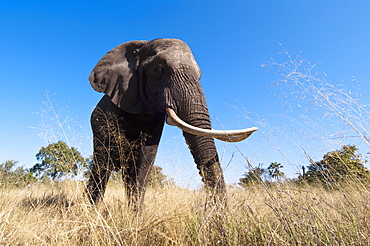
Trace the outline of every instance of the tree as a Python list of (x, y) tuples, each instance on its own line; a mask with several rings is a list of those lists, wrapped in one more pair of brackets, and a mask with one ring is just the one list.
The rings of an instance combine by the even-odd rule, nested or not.
[(247, 172), (243, 174), (243, 177), (239, 179), (239, 185), (245, 186), (246, 185), (250, 185), (255, 183), (259, 183), (263, 182), (263, 176), (266, 172), (266, 169), (262, 168), (262, 165), (258, 165), (260, 166), (251, 169)]
[(283, 172), (279, 169), (283, 168), (282, 164), (276, 162), (272, 162), (267, 169), (269, 174), (271, 178), (275, 178), (278, 182), (280, 179), (280, 178), (284, 177), (284, 172)]
[(157, 187), (162, 187), (164, 186), (167, 179), (167, 176), (164, 174), (162, 172), (163, 169), (161, 167), (157, 166), (154, 165), (150, 170), (149, 174), (147, 178), (147, 182), (148, 186)]
[(7, 173), (11, 172), (11, 169), (19, 162), (17, 161), (12, 160), (9, 160), (5, 161), (6, 162), (0, 164), (0, 172)]
[(7, 187), (11, 186), (20, 187), (25, 186), (31, 183), (36, 181), (36, 180), (32, 175), (32, 174), (28, 169), (21, 166), (16, 167), (18, 161), (10, 160), (8, 160), (3, 163), (0, 164), (0, 186), (3, 187)]
[(370, 181), (370, 173), (368, 169), (364, 166), (365, 161), (362, 160), (362, 156), (359, 154), (355, 154), (358, 150), (356, 146), (352, 145), (346, 145), (340, 150), (329, 152), (323, 156), (323, 158), (321, 161), (315, 162), (308, 166), (308, 170), (305, 174), (305, 180), (310, 183), (318, 182), (327, 183), (334, 183), (350, 179), (365, 180)]
[(86, 159), (82, 157), (75, 147), (70, 147), (65, 143), (60, 141), (54, 144), (50, 144), (46, 147), (42, 147), (36, 155), (36, 157), (39, 162), (34, 165), (30, 170), (30, 171), (35, 173), (40, 178), (44, 178), (50, 177), (54, 181), (61, 178), (65, 175), (77, 175), (79, 169), (86, 166)]

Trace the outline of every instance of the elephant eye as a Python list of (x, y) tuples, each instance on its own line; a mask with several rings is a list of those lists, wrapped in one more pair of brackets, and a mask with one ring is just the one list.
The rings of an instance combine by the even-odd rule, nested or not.
[(161, 76), (164, 72), (164, 66), (160, 64), (161, 65), (156, 66), (154, 69), (154, 71), (157, 76)]

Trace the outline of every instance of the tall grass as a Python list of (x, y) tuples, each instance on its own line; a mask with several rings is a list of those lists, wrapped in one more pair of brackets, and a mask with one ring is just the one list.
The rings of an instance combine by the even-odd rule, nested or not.
[(141, 213), (134, 213), (127, 207), (123, 194), (123, 187), (110, 183), (104, 202), (98, 206), (91, 206), (83, 194), (82, 186), (75, 181), (65, 181), (55, 185), (36, 184), (26, 189), (13, 189), (1, 190), (0, 211), (0, 245), (7, 245), (370, 245), (370, 214), (369, 205), (370, 195), (368, 187), (353, 185), (349, 188), (338, 191), (330, 191), (317, 187), (301, 187), (290, 184), (271, 186), (257, 185), (248, 189), (228, 187), (229, 201), (227, 210), (211, 206), (206, 206), (206, 197), (203, 192), (171, 187), (148, 190), (144, 207)]
[(307, 125), (318, 124), (322, 121), (327, 124), (321, 126), (326, 128), (334, 123), (342, 127), (337, 131), (327, 137), (353, 138), (356, 137), (360, 139), (369, 147), (370, 145), (370, 112), (368, 108), (368, 103), (362, 99), (361, 91), (357, 80), (353, 79), (350, 83), (350, 89), (342, 83), (333, 84), (327, 75), (318, 68), (318, 64), (312, 64), (308, 61), (298, 56), (294, 58), (285, 50), (283, 52), (289, 60), (286, 62), (280, 62), (273, 61), (272, 66), (278, 69), (279, 80), (273, 85), (277, 88), (281, 89), (285, 92), (284, 99), (297, 99), (287, 101), (295, 103), (300, 109), (301, 117)]

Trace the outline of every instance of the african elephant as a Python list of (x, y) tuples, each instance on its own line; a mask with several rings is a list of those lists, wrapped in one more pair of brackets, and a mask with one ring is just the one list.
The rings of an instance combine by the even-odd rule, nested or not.
[(92, 202), (96, 203), (103, 197), (108, 179), (112, 170), (122, 170), (122, 177), (126, 187), (128, 201), (134, 204), (141, 204), (144, 197), (146, 177), (154, 161), (165, 120), (169, 124), (179, 126), (182, 130), (185, 138), (203, 181), (208, 188), (221, 196), (225, 196), (225, 186), (224, 179), (213, 137), (226, 141), (239, 141), (248, 137), (256, 128), (251, 128), (235, 131), (219, 131), (211, 130), (211, 124), (207, 106), (200, 83), (201, 72), (195, 60), (189, 47), (183, 41), (175, 39), (156, 39), (151, 41), (131, 41), (118, 46), (106, 54), (96, 65), (89, 78), (91, 85), (96, 91), (105, 93), (92, 114), (91, 122), (94, 138), (94, 159), (87, 187), (87, 191)]

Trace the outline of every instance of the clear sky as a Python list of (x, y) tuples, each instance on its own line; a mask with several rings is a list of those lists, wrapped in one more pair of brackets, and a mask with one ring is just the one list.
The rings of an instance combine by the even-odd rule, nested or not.
[[(280, 63), (289, 62), (288, 56), (281, 51), (287, 50), (293, 59), (298, 55), (304, 60), (305, 66), (316, 65), (314, 73), (326, 74), (325, 79), (334, 85), (343, 84), (341, 88), (355, 97), (361, 94), (360, 100), (368, 101), (370, 93), (370, 1), (315, 0), (307, 1), (292, 0), (274, 1), (198, 1), (43, 1), (0, 1), (0, 116), (0, 162), (10, 159), (19, 161), (20, 165), (30, 167), (36, 163), (35, 155), (41, 147), (58, 140), (66, 141), (87, 156), (92, 153), (91, 132), (89, 122), (90, 113), (102, 95), (91, 88), (87, 78), (95, 65), (104, 54), (119, 44), (133, 40), (149, 40), (165, 37), (182, 39), (190, 46), (203, 74), (201, 80), (215, 129), (229, 129), (256, 126), (261, 129), (249, 139), (237, 144), (216, 142), (223, 164), (226, 180), (230, 184), (236, 182), (247, 169), (246, 156), (254, 167), (261, 163), (265, 167), (276, 161), (282, 163), (286, 174), (292, 178), (300, 165), (309, 165), (304, 150), (317, 161), (325, 153), (343, 144), (362, 142), (330, 111), (320, 110), (320, 102), (294, 85), (274, 83), (282, 78), (272, 60)], [(163, 168), (165, 173), (181, 185), (193, 187), (201, 184), (196, 169), (179, 129), (166, 125), (156, 163)], [(363, 123), (368, 130), (368, 115), (365, 110)], [(365, 157), (370, 148), (364, 144), (363, 149)], [(340, 129), (343, 134), (339, 137), (335, 133)]]

